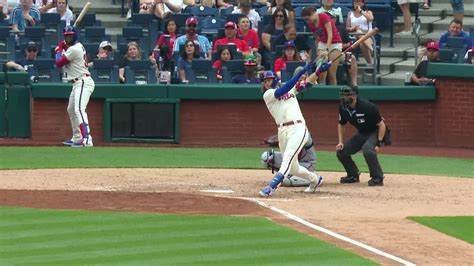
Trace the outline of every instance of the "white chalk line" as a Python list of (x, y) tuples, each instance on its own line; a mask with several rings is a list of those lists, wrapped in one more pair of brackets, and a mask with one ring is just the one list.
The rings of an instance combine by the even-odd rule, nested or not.
[(402, 264), (411, 266), (416, 264), (403, 259), (368, 245), (352, 239), (322, 227), (309, 222), (297, 216), (287, 212), (283, 210), (267, 204), (266, 203), (254, 198), (246, 198), (246, 199), (256, 203), (263, 207), (267, 208), (284, 216), (299, 223), (318, 231), (326, 234), (341, 240), (357, 246), (382, 256), (398, 262)]

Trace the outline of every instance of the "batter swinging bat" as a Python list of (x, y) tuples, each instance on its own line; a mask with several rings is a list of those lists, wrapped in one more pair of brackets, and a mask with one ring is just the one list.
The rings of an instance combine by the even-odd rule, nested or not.
[(73, 26), (73, 27), (77, 27), (80, 23), (87, 12), (90, 8), (92, 4), (90, 3), (92, 2), (87, 2), (83, 8), (81, 12), (75, 21), (75, 22)]

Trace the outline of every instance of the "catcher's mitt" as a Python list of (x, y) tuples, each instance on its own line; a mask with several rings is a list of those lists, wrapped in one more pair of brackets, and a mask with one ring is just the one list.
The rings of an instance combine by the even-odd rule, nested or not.
[(265, 139), (264, 138), (264, 143), (269, 145), (271, 147), (278, 147), (279, 142), (278, 139), (278, 135), (276, 134), (277, 135), (272, 135), (270, 136)]

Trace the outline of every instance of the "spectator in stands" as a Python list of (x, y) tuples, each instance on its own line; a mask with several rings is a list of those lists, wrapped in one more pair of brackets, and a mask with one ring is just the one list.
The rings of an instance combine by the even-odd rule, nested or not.
[(15, 61), (10, 61), (5, 64), (8, 69), (14, 69), (18, 71), (26, 71), (34, 66), (34, 63), (37, 58), (38, 54), (38, 49), (36, 43), (32, 41), (28, 42), (25, 48), (25, 57)]
[(217, 7), (222, 8), (227, 8), (237, 6), (239, 1), (235, 0), (216, 0), (217, 2)]
[(56, 13), (60, 14), (62, 20), (66, 22), (66, 25), (70, 25), (70, 23), (74, 18), (73, 12), (68, 8), (68, 1), (66, 0), (57, 0), (57, 4), (56, 7), (52, 8), (47, 11), (49, 13)]
[(464, 5), (463, 0), (450, 0), (451, 5), (453, 9), (454, 20), (455, 19), (456, 19), (462, 22), (463, 22), (464, 14)]
[(272, 57), (271, 36), (275, 37), (283, 33), (284, 27), (285, 25), (289, 24), (287, 14), (285, 10), (281, 8), (276, 8), (272, 16), (272, 23), (266, 25), (261, 36), (262, 45), (260, 51), (262, 55), (262, 59), (265, 69), (269, 69), (272, 61)]
[(466, 48), (466, 52), (471, 46), (472, 48), (472, 40), (468, 33), (467, 33), (462, 30), (463, 26), (461, 21), (457, 19), (453, 19), (450, 23), (448, 30), (446, 33), (442, 34), (439, 40), (439, 46), (443, 49), (446, 45), (449, 37), (459, 37), (463, 38)]
[(183, 7), (183, 0), (154, 0), (154, 3), (150, 9), (150, 13), (154, 14), (157, 18), (163, 19), (167, 18), (170, 13), (180, 13)]
[(430, 4), (429, 6), (428, 0), (423, 0), (423, 2), (420, 6), (420, 8), (427, 10), (430, 9)]
[(296, 25), (289, 23), (284, 28), (284, 34), (281, 35), (275, 39), (274, 45), (276, 46), (283, 45), (287, 42), (290, 41), (294, 41), (295, 45), (296, 45), (296, 49), (299, 53), (299, 57), (303, 60), (310, 59), (311, 57), (311, 48), (308, 44), (307, 42), (307, 38), (303, 35), (297, 35), (297, 30)]
[(334, 0), (322, 0), (321, 2), (322, 6), (318, 9), (316, 11), (318, 14), (321, 13), (325, 12), (330, 14), (334, 17), (336, 18), (336, 25), (342, 25), (344, 22), (344, 20), (341, 7), (334, 8)]
[(93, 57), (89, 56), (88, 61), (88, 67), (92, 67), (93, 66), (93, 62), (97, 59), (101, 60), (104, 59), (113, 59), (113, 48), (110, 42), (108, 41), (103, 41), (99, 44), (97, 56)]
[(438, 43), (434, 42), (429, 42), (426, 47), (427, 55), (427, 60), (420, 62), (411, 76), (411, 84), (414, 85), (432, 85), (434, 84), (434, 80), (427, 77), (427, 70), (428, 64), (429, 62), (434, 63), (440, 62), (439, 55), (439, 48)]
[(125, 66), (127, 66), (129, 61), (136, 60), (141, 60), (142, 58), (141, 50), (137, 42), (131, 41), (133, 42), (129, 42), (127, 46), (127, 50), (126, 54), (122, 60), (119, 64), (119, 79), (120, 83), (125, 83)]
[(231, 78), (233, 83), (248, 84), (258, 84), (260, 83), (260, 79), (258, 78), (257, 69), (257, 61), (255, 56), (251, 54), (248, 54), (244, 59), (244, 63), (245, 73), (243, 74), (238, 74)]
[[(154, 51), (159, 51), (159, 54), (153, 53), (150, 57), (150, 61), (155, 65), (157, 64), (156, 60), (161, 56), (163, 60), (163, 66), (163, 70), (172, 71), (174, 67), (173, 64), (173, 49), (177, 36), (178, 29), (176, 22), (172, 19), (168, 19), (165, 24), (165, 29), (163, 33), (158, 38), (156, 42)], [(161, 71), (162, 69), (157, 69)]]
[(196, 50), (196, 44), (191, 40), (187, 40), (184, 45), (184, 49), (181, 54), (181, 56), (178, 61), (178, 65), (179, 77), (182, 83), (187, 83), (189, 82), (186, 76), (186, 72), (184, 71), (188, 68), (191, 68), (192, 59), (199, 58), (199, 53), (197, 48)]
[[(415, 2), (414, 0), (397, 0), (397, 2), (400, 7), (402, 11), (404, 24), (403, 30), (395, 34), (398, 36), (405, 36), (412, 35), (413, 30), (412, 27), (411, 17), (410, 8), (410, 2)], [(419, 2), (417, 1), (416, 1), (417, 4)]]
[(251, 22), (252, 24), (252, 29), (256, 31), (258, 31), (258, 24), (261, 19), (259, 13), (254, 10), (256, 9), (252, 9), (252, 1), (250, 0), (241, 0), (239, 3), (239, 8), (233, 10), (231, 14), (243, 14), (247, 16)]
[(259, 52), (258, 54), (260, 42), (259, 44), (259, 39), (257, 31), (250, 29), (250, 21), (248, 17), (242, 17), (240, 18), (239, 19), (239, 26), (237, 32), (237, 38), (241, 39), (247, 43), (249, 47), (251, 53), (252, 53), (256, 56), (258, 65), (261, 65), (261, 56)]
[[(372, 22), (374, 18), (372, 11), (366, 9), (364, 0), (353, 0), (353, 10), (349, 11), (346, 22), (346, 30), (350, 33), (355, 35), (357, 39), (372, 29)], [(359, 46), (362, 53), (367, 62), (368, 66), (373, 64), (373, 60), (372, 56), (374, 48), (374, 43), (372, 38), (369, 38), (363, 43)]]
[(216, 1), (212, 0), (184, 0), (183, 3), (183, 9), (185, 13), (189, 13), (188, 10), (193, 7), (196, 6), (203, 6), (212, 8), (216, 7)]
[(219, 82), (220, 81), (223, 79), (222, 70), (222, 66), (225, 65), (225, 61), (226, 62), (233, 59), (231, 51), (230, 52), (229, 48), (224, 48), (220, 50), (219, 58), (213, 63), (212, 68), (216, 69), (216, 78)]
[(270, 7), (267, 12), (269, 13), (267, 14), (273, 14), (275, 13), (277, 9), (282, 9), (284, 10), (289, 22), (293, 24), (295, 24), (295, 15), (294, 10), (291, 4), (291, 0), (272, 0)]
[(217, 46), (220, 45), (227, 45), (231, 44), (236, 46), (236, 50), (244, 56), (250, 53), (249, 47), (247, 43), (246, 42), (242, 40), (237, 38), (237, 27), (236, 23), (232, 21), (229, 21), (225, 23), (225, 37), (216, 40), (213, 47), (213, 51), (217, 51)]
[(204, 36), (197, 34), (198, 22), (197, 17), (188, 17), (186, 21), (186, 34), (177, 38), (174, 45), (173, 51), (180, 53), (180, 45), (184, 45), (187, 40), (190, 40), (198, 43), (199, 47), (198, 46), (198, 50), (200, 57), (205, 58), (211, 60), (212, 48), (208, 39)]
[(282, 52), (282, 56), (276, 59), (274, 65), (274, 71), (278, 77), (279, 78), (281, 79), (281, 70), (285, 68), (286, 68), (286, 63), (290, 61), (301, 61), (300, 57), (299, 57), (297, 49), (294, 41), (288, 41), (284, 44)]
[(40, 12), (36, 7), (32, 5), (32, 0), (21, 0), (19, 5), (13, 9), (10, 18), (10, 23), (12, 26), (12, 31), (17, 32), (23, 32), (27, 26), (33, 26), (40, 22), (41, 17)]
[(327, 57), (332, 63), (328, 73), (322, 73), (319, 77), (319, 83), (326, 84), (326, 75), (328, 78), (328, 84), (333, 85), (337, 84), (336, 74), (340, 59), (336, 61), (334, 61), (342, 52), (342, 41), (334, 21), (330, 15), (326, 13), (316, 14), (314, 7), (307, 7), (303, 9), (302, 14), (303, 19), (308, 25), (310, 30), (315, 36), (315, 42), (317, 39), (317, 57)]

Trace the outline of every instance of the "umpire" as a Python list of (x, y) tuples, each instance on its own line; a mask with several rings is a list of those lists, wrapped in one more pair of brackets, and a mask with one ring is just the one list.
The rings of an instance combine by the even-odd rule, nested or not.
[[(358, 91), (357, 87), (349, 86), (344, 86), (341, 90), (340, 95), (341, 103), (339, 109), (339, 116), (338, 133), (337, 156), (346, 171), (347, 176), (341, 177), (340, 183), (358, 183), (360, 173), (351, 156), (361, 150), (368, 165), (371, 178), (368, 182), (368, 186), (383, 186), (384, 175), (377, 157), (377, 153), (384, 144), (389, 145), (391, 142), (390, 137), (390, 133), (383, 120), (376, 105), (364, 99), (358, 97)], [(357, 133), (345, 142), (343, 142), (346, 122), (348, 122), (357, 128)]]

